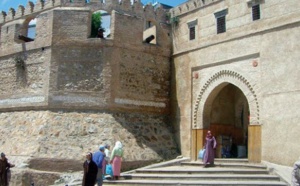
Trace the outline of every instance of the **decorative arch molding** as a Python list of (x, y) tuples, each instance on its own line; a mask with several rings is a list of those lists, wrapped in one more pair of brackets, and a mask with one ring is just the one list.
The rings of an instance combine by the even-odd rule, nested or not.
[(201, 89), (200, 92), (195, 101), (195, 105), (193, 111), (193, 120), (192, 129), (202, 129), (207, 124), (204, 122), (209, 122), (209, 112), (204, 110), (211, 110), (209, 109), (204, 109), (207, 101), (209, 98), (212, 102), (211, 95), (214, 91), (219, 91), (229, 83), (234, 85), (242, 91), (246, 97), (249, 105), (250, 117), (250, 122), (249, 120), (250, 125), (260, 125), (260, 110), (259, 106), (258, 97), (253, 87), (247, 79), (238, 73), (230, 70), (221, 70), (213, 75), (209, 78)]

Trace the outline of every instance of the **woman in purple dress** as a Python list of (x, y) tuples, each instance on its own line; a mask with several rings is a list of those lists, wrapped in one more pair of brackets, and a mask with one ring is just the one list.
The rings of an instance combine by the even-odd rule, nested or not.
[(217, 143), (215, 138), (216, 137), (212, 136), (211, 131), (208, 131), (206, 136), (205, 151), (204, 157), (203, 160), (204, 165), (206, 168), (209, 164), (211, 167), (214, 163), (215, 153), (215, 151)]

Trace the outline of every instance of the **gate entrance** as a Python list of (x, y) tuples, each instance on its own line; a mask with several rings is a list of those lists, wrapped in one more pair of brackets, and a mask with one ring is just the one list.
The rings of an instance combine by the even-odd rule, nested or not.
[(249, 108), (247, 100), (245, 96), (241, 90), (232, 84), (229, 84), (222, 88), (211, 103), (210, 120), (209, 126), (204, 127), (209, 130), (211, 130), (217, 141), (216, 158), (247, 158), (248, 144), (248, 136), (249, 114)]
[(228, 70), (223, 70), (214, 74), (200, 87), (195, 86), (196, 93), (193, 97), (193, 102), (192, 129), (191, 133), (192, 137), (192, 151), (191, 149), (192, 159), (197, 159), (198, 151), (204, 146), (206, 133), (209, 129), (215, 137), (218, 143), (216, 153), (216, 157), (221, 158), (248, 158), (249, 162), (261, 162), (261, 131), (259, 101), (255, 89), (248, 80), (238, 73)]

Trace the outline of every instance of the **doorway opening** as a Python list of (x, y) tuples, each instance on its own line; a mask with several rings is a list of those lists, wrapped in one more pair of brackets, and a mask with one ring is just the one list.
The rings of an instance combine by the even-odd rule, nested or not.
[(210, 107), (210, 120), (209, 125), (207, 129), (211, 130), (217, 141), (216, 158), (247, 158), (248, 144), (248, 138), (249, 112), (249, 107), (248, 102), (244, 94), (239, 88), (232, 84), (228, 84), (222, 88), (212, 101), (208, 107)]

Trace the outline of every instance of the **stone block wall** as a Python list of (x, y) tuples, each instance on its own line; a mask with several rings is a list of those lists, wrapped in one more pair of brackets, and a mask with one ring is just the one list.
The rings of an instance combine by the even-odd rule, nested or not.
[[(82, 162), (87, 151), (98, 151), (99, 145), (108, 143), (113, 147), (115, 142), (119, 140), (123, 143), (125, 152), (123, 170), (128, 170), (152, 163), (174, 158), (179, 154), (179, 148), (174, 140), (173, 131), (169, 119), (170, 65), (171, 45), (168, 26), (157, 25), (157, 38), (160, 44), (155, 45), (143, 43), (143, 33), (146, 20), (150, 19), (160, 24), (164, 17), (164, 11), (160, 10), (155, 11), (148, 6), (144, 9), (136, 5), (134, 10), (125, 4), (109, 3), (105, 5), (98, 2), (87, 4), (82, 1), (71, 5), (67, 3), (60, 7), (55, 4), (49, 5), (48, 1), (37, 5), (45, 9), (38, 9), (30, 14), (27, 7), (24, 13), (14, 17), (12, 13), (0, 20), (1, 31), (0, 46), (0, 86), (0, 115), (1, 151), (5, 152), (17, 166), (16, 171), (13, 175), (16, 181), (11, 185), (28, 185), (32, 179), (43, 179), (48, 173), (49, 177), (47, 184), (53, 182), (59, 175), (54, 172), (82, 171)], [(111, 37), (106, 39), (90, 38), (91, 13), (102, 8), (110, 12), (112, 17)], [(36, 37), (34, 41), (28, 42), (19, 40), (14, 34), (25, 33), (28, 26), (28, 22), (36, 17)], [(15, 65), (20, 61), (25, 65), (20, 67)], [(32, 7), (32, 3), (27, 6)], [(47, 171), (42, 173), (38, 171)]]
[(51, 55), (51, 49), (45, 49), (43, 50), (32, 50), (25, 53), (18, 53), (14, 55), (5, 56), (1, 58), (0, 69), (1, 73), (0, 77), (1, 81), (0, 90), (0, 98), (1, 96), (0, 105), (1, 109), (7, 108), (19, 106), (19, 107), (34, 106), (36, 102), (42, 102), (46, 100), (48, 87), (49, 72), (48, 67), (49, 63), (49, 59)]
[(13, 112), (0, 112), (1, 127), (0, 129), (1, 137), (1, 150), (4, 150), (10, 156), (17, 155), (26, 156), (30, 156), (34, 158), (56, 158), (82, 161), (86, 152), (90, 151), (92, 152), (97, 151), (100, 145), (109, 144), (113, 147), (116, 141), (122, 141), (124, 148), (124, 160), (128, 162), (133, 161), (161, 160), (173, 158), (178, 155), (178, 148), (174, 140), (172, 128), (168, 124), (168, 117), (154, 114), (115, 112), (83, 111), (85, 112), (71, 111), (18, 111)]

